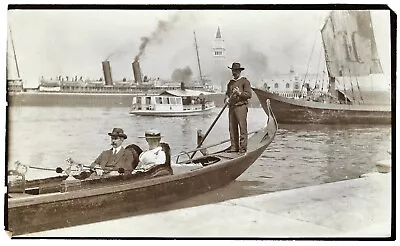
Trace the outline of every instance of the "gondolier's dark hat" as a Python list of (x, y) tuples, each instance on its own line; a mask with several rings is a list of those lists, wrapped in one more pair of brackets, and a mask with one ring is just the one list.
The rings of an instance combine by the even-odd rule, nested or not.
[(111, 133), (108, 133), (109, 136), (116, 137), (124, 137), (122, 138), (127, 139), (127, 135), (125, 134), (124, 133), (123, 129), (119, 128), (114, 128)]
[(143, 137), (138, 137), (141, 138), (159, 138), (163, 137), (160, 132), (159, 130), (155, 129), (151, 129), (146, 131), (145, 132), (145, 136)]
[(234, 70), (241, 70), (241, 71), (245, 69), (246, 68), (241, 67), (241, 64), (239, 63), (234, 62), (233, 64), (232, 62), (232, 67), (228, 67), (229, 69)]

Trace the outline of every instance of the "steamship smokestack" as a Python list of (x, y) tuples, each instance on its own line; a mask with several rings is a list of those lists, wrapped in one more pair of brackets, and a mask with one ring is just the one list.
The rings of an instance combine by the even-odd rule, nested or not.
[(113, 83), (111, 73), (111, 69), (110, 62), (108, 61), (104, 61), (103, 60), (102, 65), (104, 76), (106, 86), (107, 85), (113, 85)]
[(141, 71), (139, 61), (135, 60), (132, 64), (133, 71), (134, 75), (135, 83), (140, 84), (142, 83), (141, 75)]

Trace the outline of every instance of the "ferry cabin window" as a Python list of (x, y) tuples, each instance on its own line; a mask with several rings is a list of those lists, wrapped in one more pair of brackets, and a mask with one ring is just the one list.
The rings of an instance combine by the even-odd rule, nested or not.
[(145, 98), (146, 100), (146, 104), (151, 104), (151, 97), (147, 97)]
[(141, 97), (137, 97), (137, 102), (136, 107), (137, 105), (136, 109), (139, 110), (143, 109), (142, 108), (142, 104), (141, 106), (142, 100), (142, 98)]
[(183, 105), (188, 105), (192, 104), (192, 98), (190, 97), (185, 97), (183, 100)]
[(182, 98), (177, 98), (177, 104), (180, 104), (178, 105), (182, 104)]
[(169, 104), (169, 98), (167, 97), (163, 97), (163, 104)]
[(162, 97), (156, 97), (156, 104), (162, 104)]
[(178, 104), (176, 102), (176, 98), (170, 98), (171, 105), (172, 104)]

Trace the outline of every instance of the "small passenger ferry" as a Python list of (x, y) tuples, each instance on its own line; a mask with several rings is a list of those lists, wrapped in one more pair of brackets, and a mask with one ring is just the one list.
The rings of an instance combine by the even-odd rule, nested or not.
[(145, 116), (162, 116), (166, 117), (179, 116), (184, 116), (203, 115), (211, 113), (215, 107), (215, 103), (213, 101), (207, 100), (207, 95), (212, 93), (202, 91), (190, 90), (184, 90), (167, 90), (158, 95), (138, 96), (133, 97), (130, 114)]

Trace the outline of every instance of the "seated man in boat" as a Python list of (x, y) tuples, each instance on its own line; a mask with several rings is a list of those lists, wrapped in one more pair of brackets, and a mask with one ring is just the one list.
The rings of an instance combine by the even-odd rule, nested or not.
[(170, 155), (170, 149), (168, 144), (160, 142), (162, 137), (160, 131), (155, 129), (151, 129), (146, 131), (144, 137), (149, 145), (148, 150), (143, 151), (139, 156), (139, 166), (134, 170), (144, 172), (153, 171), (151, 170), (157, 171), (157, 176), (172, 174), (172, 169), (170, 163), (171, 156)]
[(90, 166), (92, 171), (94, 171), (99, 175), (110, 174), (108, 175), (131, 174), (133, 169), (132, 164), (134, 160), (134, 156), (132, 151), (125, 149), (122, 145), (123, 141), (128, 137), (121, 128), (114, 128), (111, 133), (108, 133), (111, 139), (111, 143), (112, 149), (104, 150), (96, 159)]

